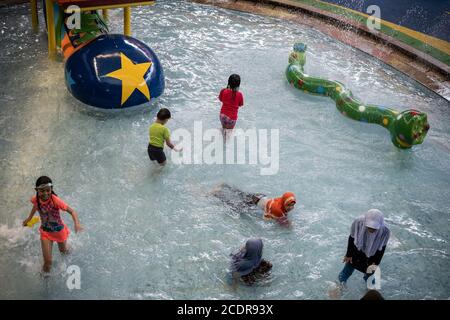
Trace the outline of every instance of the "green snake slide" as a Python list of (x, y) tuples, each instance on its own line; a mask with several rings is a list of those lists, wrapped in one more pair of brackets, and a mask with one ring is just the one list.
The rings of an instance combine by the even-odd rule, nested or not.
[(355, 98), (350, 90), (345, 87), (341, 82), (318, 78), (307, 75), (304, 71), (304, 66), (306, 62), (306, 57), (305, 55), (307, 46), (303, 43), (295, 43), (289, 57), (289, 64), (286, 70), (286, 76), (290, 84), (303, 91), (317, 95), (328, 96), (335, 101), (337, 108), (343, 115), (355, 120), (365, 122), (378, 124), (386, 128), (390, 133), (392, 143), (398, 148), (407, 149), (415, 145), (422, 143), (430, 127), (427, 120), (427, 114), (413, 109), (407, 110), (400, 112), (386, 107), (361, 103)]

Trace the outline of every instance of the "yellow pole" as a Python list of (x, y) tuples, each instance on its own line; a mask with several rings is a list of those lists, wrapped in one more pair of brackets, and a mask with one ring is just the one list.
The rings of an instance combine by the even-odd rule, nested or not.
[(31, 0), (30, 2), (31, 6), (31, 10), (32, 24), (33, 30), (36, 31), (38, 30), (38, 23), (39, 25), (38, 19), (38, 15), (37, 0)]
[(48, 46), (48, 53), (50, 58), (54, 58), (56, 54), (56, 44), (55, 33), (54, 16), (53, 1), (51, 0), (45, 0), (46, 7), (47, 21)]
[(129, 7), (124, 7), (124, 34), (128, 36), (131, 36), (131, 8)]
[(103, 18), (105, 21), (105, 23), (108, 19), (108, 9), (102, 9), (102, 14)]

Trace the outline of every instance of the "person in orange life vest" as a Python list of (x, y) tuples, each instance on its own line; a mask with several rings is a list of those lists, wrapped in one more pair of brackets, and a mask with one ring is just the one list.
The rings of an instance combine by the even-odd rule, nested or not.
[(264, 196), (260, 197), (256, 196), (255, 199), (256, 205), (261, 208), (264, 212), (262, 217), (266, 220), (274, 219), (275, 220), (282, 225), (290, 226), (290, 222), (287, 218), (287, 214), (294, 209), (296, 202), (296, 198), (293, 192), (285, 192), (281, 197), (270, 199)]
[(52, 261), (52, 252), (53, 242), (58, 242), (59, 251), (63, 254), (68, 254), (67, 241), (70, 231), (63, 221), (60, 215), (60, 210), (63, 210), (71, 214), (74, 222), (75, 232), (81, 232), (83, 229), (78, 219), (77, 213), (71, 208), (54, 193), (53, 188), (52, 181), (49, 177), (41, 176), (36, 180), (36, 195), (32, 197), (31, 201), (33, 206), (28, 218), (22, 222), (25, 227), (37, 211), (39, 213), (41, 222), (40, 232), (41, 244), (44, 260), (43, 271), (46, 273), (50, 272)]
[(231, 186), (226, 183), (220, 183), (212, 192), (213, 195), (220, 199), (236, 211), (241, 211), (256, 206), (263, 209), (263, 218), (267, 220), (272, 219), (285, 226), (290, 226), (290, 222), (287, 218), (287, 214), (294, 209), (296, 201), (295, 195), (291, 192), (287, 192), (282, 195), (282, 197), (270, 199), (264, 195), (245, 192), (238, 189), (238, 188)]

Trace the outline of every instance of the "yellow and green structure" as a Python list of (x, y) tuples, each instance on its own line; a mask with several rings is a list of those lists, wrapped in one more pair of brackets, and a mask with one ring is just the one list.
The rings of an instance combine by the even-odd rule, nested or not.
[[(155, 52), (145, 44), (131, 36), (131, 8), (137, 6), (144, 6), (153, 5), (155, 1), (111, 0), (43, 0), (43, 9), (47, 28), (49, 57), (54, 57), (59, 50), (64, 59), (66, 86), (73, 96), (84, 103), (102, 109), (121, 109), (145, 104), (158, 98), (164, 92), (164, 75), (162, 66)], [(110, 34), (107, 22), (109, 9), (123, 9), (124, 34)], [(37, 1), (31, 0), (33, 28), (38, 28), (38, 14)], [(74, 28), (68, 22), (72, 14), (79, 14), (80, 25)]]

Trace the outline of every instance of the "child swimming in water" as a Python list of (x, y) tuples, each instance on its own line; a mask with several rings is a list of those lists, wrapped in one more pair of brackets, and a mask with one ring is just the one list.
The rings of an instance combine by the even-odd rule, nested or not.
[(296, 203), (295, 195), (291, 192), (285, 192), (281, 197), (270, 199), (264, 196), (259, 198), (258, 202), (255, 204), (259, 207), (264, 211), (263, 218), (267, 220), (272, 219), (283, 225), (289, 225), (290, 223), (287, 217), (288, 212), (292, 211)]
[(247, 193), (225, 183), (221, 183), (212, 193), (213, 195), (220, 199), (236, 211), (241, 211), (246, 208), (249, 209), (256, 206), (263, 210), (263, 218), (266, 220), (275, 220), (280, 224), (286, 226), (290, 226), (290, 222), (287, 218), (287, 214), (294, 209), (296, 201), (295, 195), (291, 192), (287, 192), (282, 195), (282, 197), (276, 198), (269, 198), (262, 194)]

